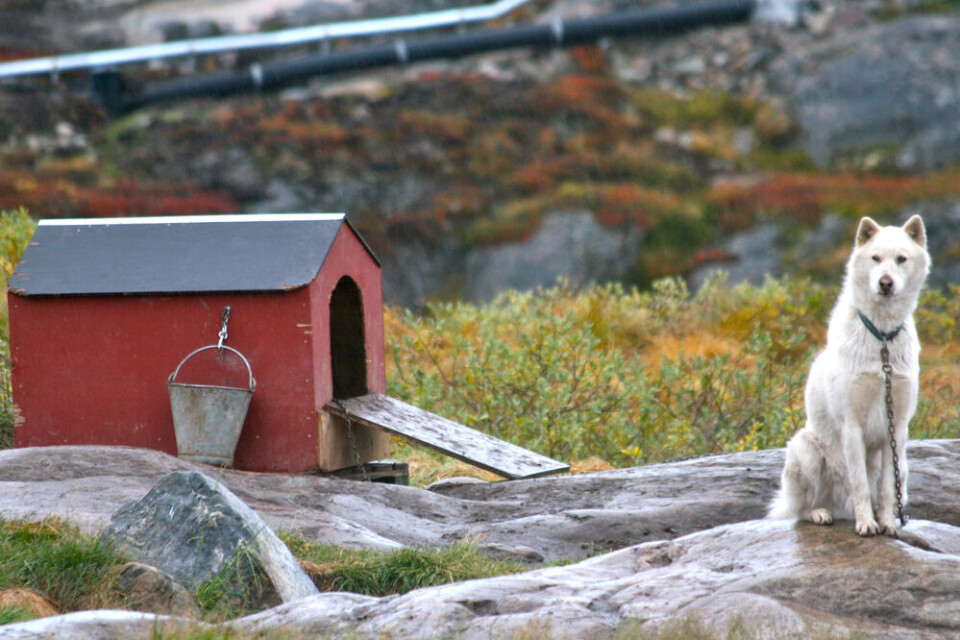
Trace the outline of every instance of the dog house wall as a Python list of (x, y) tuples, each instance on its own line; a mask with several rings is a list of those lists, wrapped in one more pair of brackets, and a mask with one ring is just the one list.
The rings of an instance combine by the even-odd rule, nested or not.
[[(366, 391), (385, 392), (381, 273), (377, 260), (342, 215), (308, 215), (294, 216), (247, 216), (42, 222), (12, 279), (9, 295), (14, 398), (24, 421), (15, 431), (16, 447), (70, 444), (126, 445), (178, 452), (165, 380), (190, 351), (217, 342), (223, 306), (232, 307), (226, 343), (242, 352), (250, 362), (257, 383), (234, 459), (236, 468), (261, 471), (304, 471), (330, 464), (330, 447), (344, 447), (343, 435), (322, 437), (321, 409), (333, 398), (330, 314), (331, 296), (339, 283), (354, 284), (362, 305), (363, 344), (359, 351)], [(184, 364), (178, 382), (247, 386), (246, 369), (238, 359), (219, 362), (213, 349)], [(278, 262), (306, 259), (306, 281), (264, 282), (262, 272), (277, 271)], [(384, 456), (389, 439), (380, 433), (362, 432), (363, 452)], [(120, 235), (139, 240), (143, 246), (112, 247)], [(282, 246), (293, 233), (295, 247)]]

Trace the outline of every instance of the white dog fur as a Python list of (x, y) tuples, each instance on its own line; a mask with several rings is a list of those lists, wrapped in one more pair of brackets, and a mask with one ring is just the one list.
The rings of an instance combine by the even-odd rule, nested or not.
[(837, 519), (853, 519), (858, 535), (896, 534), (896, 495), (881, 363), (881, 339), (873, 335), (857, 312), (862, 312), (882, 334), (903, 328), (887, 342), (892, 370), (892, 392), (895, 432), (903, 505), (907, 502), (906, 487), (908, 470), (905, 454), (909, 423), (917, 406), (920, 345), (912, 316), (930, 266), (924, 223), (915, 215), (902, 227), (882, 227), (866, 216), (859, 223), (853, 252), (848, 261), (842, 291), (830, 318), (826, 346), (812, 364), (805, 391), (806, 425), (789, 441), (780, 489), (770, 508), (769, 517), (799, 519), (826, 525)]

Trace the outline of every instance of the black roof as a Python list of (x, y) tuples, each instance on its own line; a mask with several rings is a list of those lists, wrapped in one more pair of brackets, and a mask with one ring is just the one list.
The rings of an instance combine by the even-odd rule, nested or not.
[(10, 290), (19, 295), (69, 295), (265, 291), (288, 290), (306, 285), (316, 277), (340, 229), (347, 222), (344, 214), (267, 214), (263, 215), (236, 215), (41, 221), (10, 282)]

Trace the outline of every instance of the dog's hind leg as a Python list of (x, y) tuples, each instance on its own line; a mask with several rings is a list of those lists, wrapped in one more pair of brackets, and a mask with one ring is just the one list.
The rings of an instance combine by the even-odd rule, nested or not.
[(789, 443), (787, 449), (787, 458), (781, 478), (781, 486), (777, 496), (771, 506), (768, 517), (783, 519), (798, 519), (824, 525), (833, 524), (833, 515), (830, 510), (820, 505), (824, 491), (824, 483), (828, 482), (823, 473), (825, 460), (808, 432), (801, 430)]
[(822, 525), (832, 525), (834, 521), (832, 512), (828, 509), (820, 507), (822, 508), (811, 509), (802, 515), (803, 520)]

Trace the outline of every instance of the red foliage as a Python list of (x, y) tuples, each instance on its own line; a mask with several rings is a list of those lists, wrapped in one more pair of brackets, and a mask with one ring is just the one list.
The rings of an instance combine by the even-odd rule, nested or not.
[(445, 80), (449, 75), (438, 70), (427, 70), (418, 74), (417, 81), (421, 83), (436, 83)]
[(614, 81), (610, 79), (596, 76), (580, 74), (571, 74), (563, 77), (548, 87), (548, 94), (555, 99), (563, 103), (601, 105), (607, 103), (617, 103), (623, 97), (622, 88)]
[(595, 74), (606, 70), (607, 64), (607, 60), (605, 52), (599, 47), (591, 45), (574, 46), (569, 51), (569, 55), (578, 65), (582, 72), (590, 74)]
[(694, 250), (691, 258), (692, 264), (692, 269), (705, 264), (721, 262), (725, 262), (736, 259), (736, 256), (728, 253), (723, 249), (718, 247), (707, 247)]
[(625, 97), (621, 86), (611, 79), (600, 76), (580, 74), (574, 74), (563, 77), (546, 87), (542, 99), (538, 100), (539, 107), (547, 111), (572, 111), (602, 127), (614, 131), (620, 131), (626, 128), (626, 123), (618, 108)]
[(682, 199), (674, 194), (653, 189), (644, 188), (632, 183), (614, 183), (601, 186), (599, 193), (600, 200), (595, 209), (598, 222), (608, 226), (617, 226), (628, 221), (646, 230), (651, 229), (662, 217), (673, 213), (682, 207)]
[(733, 229), (745, 228), (751, 224), (755, 214), (761, 211), (778, 211), (789, 212), (806, 221), (815, 220), (823, 208), (822, 181), (819, 176), (804, 174), (788, 175), (775, 176), (751, 185), (729, 184), (716, 185), (707, 196), (709, 200), (721, 208), (721, 224), (724, 228)]
[(141, 185), (125, 180), (109, 186), (82, 186), (59, 179), (32, 178), (23, 173), (0, 173), (0, 208), (5, 209), (23, 206), (40, 218), (82, 218), (214, 214), (234, 212), (238, 210), (236, 202), (226, 193), (205, 191), (191, 185)]
[(708, 195), (708, 200), (721, 209), (721, 224), (728, 228), (738, 228), (748, 225), (758, 212), (777, 212), (788, 213), (807, 223), (814, 223), (826, 208), (836, 208), (865, 213), (899, 207), (917, 196), (929, 197), (959, 192), (955, 176), (899, 176), (848, 173), (844, 174), (773, 174), (753, 183), (725, 183), (714, 186)]
[(481, 188), (470, 185), (461, 185), (438, 194), (433, 197), (433, 208), (435, 219), (445, 221), (449, 218), (457, 218), (470, 219), (485, 214), (489, 206), (490, 197)]
[(539, 160), (535, 160), (511, 177), (510, 182), (526, 192), (541, 192), (548, 191), (554, 188), (556, 184), (556, 179), (554, 163), (550, 163)]
[(435, 139), (448, 144), (465, 142), (469, 128), (469, 121), (462, 117), (425, 111), (405, 111), (400, 114), (398, 128), (403, 135), (421, 138)]

